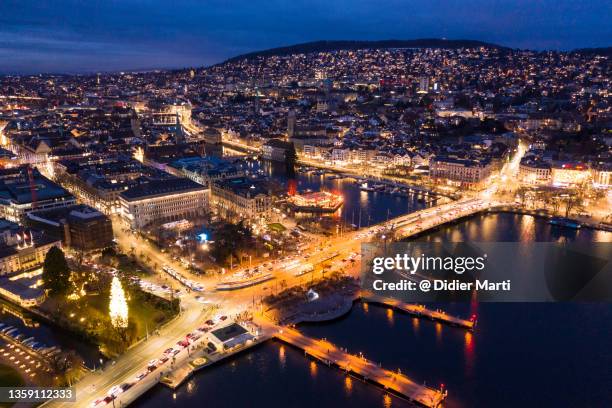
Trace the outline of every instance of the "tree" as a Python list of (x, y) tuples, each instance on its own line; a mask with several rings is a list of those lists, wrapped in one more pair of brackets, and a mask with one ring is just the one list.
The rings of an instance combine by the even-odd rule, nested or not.
[(577, 190), (571, 190), (566, 193), (563, 198), (563, 202), (564, 202), (566, 207), (565, 212), (565, 218), (569, 217), (572, 211), (576, 208), (581, 206), (582, 202), (580, 195)]
[(526, 200), (529, 189), (525, 187), (521, 187), (517, 189), (517, 195), (519, 199), (521, 207), (525, 207)]
[(52, 295), (65, 294), (69, 288), (70, 269), (68, 265), (64, 254), (62, 250), (53, 245), (46, 255), (43, 267), (43, 275), (42, 275), (44, 287), (49, 290)]

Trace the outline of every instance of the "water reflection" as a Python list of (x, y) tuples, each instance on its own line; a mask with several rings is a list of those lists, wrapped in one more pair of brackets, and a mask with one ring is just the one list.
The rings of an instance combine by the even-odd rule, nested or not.
[(312, 378), (315, 378), (317, 374), (317, 368), (318, 370), (317, 364), (313, 361), (311, 361), (309, 366), (310, 370), (310, 374)]
[(466, 371), (466, 375), (472, 376), (474, 365), (474, 344), (473, 333), (469, 331), (466, 331), (464, 336), (465, 340), (465, 351)]
[(286, 366), (286, 355), (285, 346), (283, 345), (282, 344), (279, 348), (279, 361), (281, 366), (284, 367)]
[(350, 395), (353, 389), (353, 382), (351, 377), (347, 374), (345, 377), (344, 383), (344, 387), (347, 394)]
[(390, 408), (392, 405), (392, 401), (391, 397), (387, 394), (384, 394), (383, 399), (383, 407), (386, 408)]
[(394, 313), (393, 309), (389, 308), (387, 308), (386, 314), (388, 322), (389, 322), (390, 326), (393, 326), (394, 324)]

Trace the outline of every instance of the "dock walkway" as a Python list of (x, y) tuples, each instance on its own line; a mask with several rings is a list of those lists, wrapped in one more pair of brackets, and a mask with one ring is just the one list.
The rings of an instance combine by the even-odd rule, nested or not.
[(329, 365), (334, 364), (344, 371), (358, 375), (366, 380), (377, 384), (399, 395), (424, 406), (434, 408), (439, 406), (447, 396), (447, 392), (418, 384), (402, 374), (387, 370), (362, 356), (358, 356), (347, 353), (326, 340), (316, 340), (305, 336), (296, 330), (286, 327), (278, 328), (274, 337), (288, 344), (303, 350), (307, 354)]
[(362, 293), (362, 299), (367, 302), (382, 304), (393, 308), (416, 316), (423, 317), (464, 328), (472, 331), (476, 325), (476, 320), (473, 318), (468, 320), (450, 315), (443, 311), (439, 310), (433, 310), (429, 309), (423, 305), (408, 303), (395, 299), (376, 295), (369, 293)]

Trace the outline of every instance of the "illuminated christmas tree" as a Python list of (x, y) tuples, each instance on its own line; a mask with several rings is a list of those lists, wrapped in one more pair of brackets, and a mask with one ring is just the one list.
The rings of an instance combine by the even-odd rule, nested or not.
[(111, 285), (110, 300), (109, 307), (111, 322), (115, 328), (127, 328), (128, 324), (128, 307), (124, 291), (120, 281), (117, 277), (113, 277)]

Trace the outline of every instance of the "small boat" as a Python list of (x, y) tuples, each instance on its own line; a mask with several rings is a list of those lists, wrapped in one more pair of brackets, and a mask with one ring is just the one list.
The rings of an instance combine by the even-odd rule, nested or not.
[(547, 222), (550, 224), (556, 226), (560, 226), (575, 229), (580, 229), (582, 226), (582, 224), (574, 220), (569, 219), (564, 217), (553, 217)]
[(374, 191), (374, 188), (369, 186), (367, 182), (365, 182), (360, 185), (360, 190), (363, 191)]

